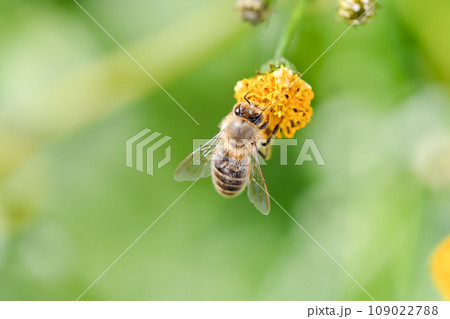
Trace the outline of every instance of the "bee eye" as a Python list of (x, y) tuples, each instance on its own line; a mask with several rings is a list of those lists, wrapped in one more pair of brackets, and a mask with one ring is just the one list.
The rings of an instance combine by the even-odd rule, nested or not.
[(235, 108), (234, 112), (236, 116), (240, 116), (241, 114), (241, 110), (240, 106), (239, 106)]

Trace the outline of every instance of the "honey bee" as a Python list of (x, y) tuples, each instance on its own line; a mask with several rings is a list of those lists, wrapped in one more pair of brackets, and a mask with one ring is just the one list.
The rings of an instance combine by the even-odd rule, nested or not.
[(265, 110), (250, 102), (246, 97), (248, 93), (244, 97), (245, 102), (240, 102), (234, 105), (232, 112), (223, 119), (220, 125), (220, 132), (205, 144), (196, 150), (180, 163), (175, 172), (175, 181), (192, 181), (212, 175), (212, 180), (217, 192), (225, 197), (233, 197), (238, 195), (247, 187), (248, 198), (262, 214), (268, 215), (270, 209), (270, 199), (265, 180), (260, 165), (258, 154), (265, 158), (269, 156), (271, 140), (278, 131), (279, 125), (275, 126), (273, 130), (269, 132), (267, 140), (263, 139), (263, 133), (269, 124), (264, 115)]

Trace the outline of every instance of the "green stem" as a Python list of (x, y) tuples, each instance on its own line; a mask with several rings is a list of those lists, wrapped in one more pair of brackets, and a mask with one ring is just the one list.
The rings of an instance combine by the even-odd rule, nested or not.
[(291, 42), (295, 33), (299, 28), (300, 23), (302, 19), (306, 6), (307, 0), (298, 0), (298, 3), (293, 12), (289, 21), (284, 30), (283, 34), (278, 43), (275, 52), (275, 61), (278, 61), (285, 56), (289, 45)]

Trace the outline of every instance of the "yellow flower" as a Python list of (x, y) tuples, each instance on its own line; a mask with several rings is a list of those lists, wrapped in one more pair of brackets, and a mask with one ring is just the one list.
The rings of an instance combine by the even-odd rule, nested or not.
[(435, 283), (438, 288), (443, 296), (443, 299), (450, 300), (450, 236), (448, 236), (437, 248), (432, 257), (431, 273), (432, 273)]
[(267, 138), (278, 123), (280, 129), (276, 136), (280, 138), (284, 135), (285, 137), (292, 138), (297, 130), (301, 129), (309, 122), (313, 112), (310, 102), (314, 96), (311, 86), (300, 78), (298, 74), (286, 68), (282, 65), (280, 68), (271, 73), (267, 72), (264, 74), (248, 79), (244, 79), (238, 82), (235, 87), (235, 97), (238, 102), (245, 102), (244, 97), (248, 92), (247, 99), (261, 108), (268, 108), (265, 112), (265, 117), (269, 120), (269, 124), (264, 133), (264, 138)]

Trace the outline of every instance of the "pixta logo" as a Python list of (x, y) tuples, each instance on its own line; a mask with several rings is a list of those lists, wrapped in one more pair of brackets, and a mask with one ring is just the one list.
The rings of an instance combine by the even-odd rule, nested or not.
[[(146, 169), (146, 173), (151, 176), (154, 174), (155, 158), (155, 152), (158, 150), (172, 138), (168, 136), (162, 136), (162, 134), (158, 132), (151, 133), (151, 129), (144, 129), (126, 141), (126, 165), (131, 168), (134, 168), (139, 171), (144, 172), (144, 168)], [(171, 148), (169, 144), (165, 149), (163, 158), (157, 162), (156, 166), (158, 170), (168, 163), (171, 159)]]

